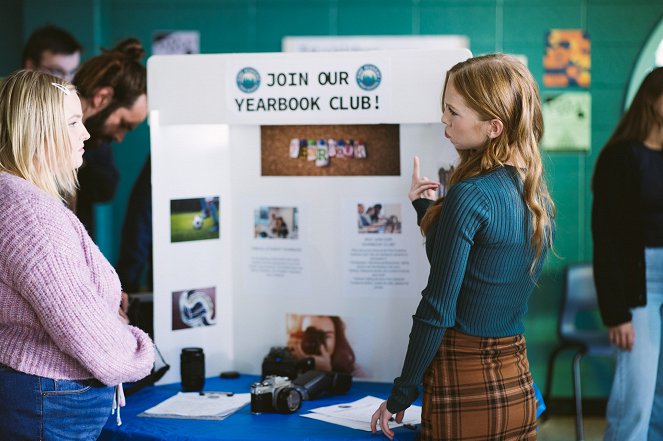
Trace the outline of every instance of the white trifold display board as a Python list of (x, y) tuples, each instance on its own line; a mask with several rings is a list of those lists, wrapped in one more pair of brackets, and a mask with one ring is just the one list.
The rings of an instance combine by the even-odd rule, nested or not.
[[(467, 49), (449, 50), (153, 56), (148, 61), (149, 120), (151, 137), (153, 213), (154, 327), (156, 344), (172, 368), (161, 382), (180, 381), (180, 349), (191, 346), (204, 348), (207, 377), (226, 370), (260, 374), (262, 360), (272, 346), (284, 346), (288, 339), (288, 315), (340, 316), (356, 358), (357, 375), (367, 380), (390, 381), (400, 373), (413, 318), (429, 269), (415, 214), (408, 197), (414, 155), (421, 157), (421, 174), (437, 180), (438, 170), (455, 162), (456, 154), (442, 132), (440, 101), (445, 74), (451, 66), (472, 56)], [(311, 129), (322, 138), (328, 133), (350, 133), (358, 126), (368, 134), (366, 159), (330, 158), (332, 165), (317, 168), (314, 161), (289, 157), (288, 141)], [(216, 211), (218, 231), (201, 240), (176, 239), (176, 230), (190, 228), (181, 207), (218, 197)], [(358, 205), (381, 205), (385, 214), (398, 221), (398, 231), (385, 235), (384, 226), (371, 234), (358, 230)], [(261, 216), (276, 206), (290, 223), (288, 238), (261, 237), (258, 233)], [(371, 143), (372, 127), (396, 127), (397, 138), (387, 149), (396, 148), (396, 173)], [(194, 322), (181, 321), (182, 294), (196, 291), (212, 298), (210, 303), (194, 303), (188, 311)], [(276, 156), (266, 155), (265, 127), (284, 126), (286, 142), (275, 138)], [(358, 163), (378, 172), (372, 174), (345, 173)], [(273, 172), (294, 167), (307, 170), (301, 175)], [(197, 308), (212, 308), (205, 321)], [(209, 224), (212, 212), (201, 208)]]

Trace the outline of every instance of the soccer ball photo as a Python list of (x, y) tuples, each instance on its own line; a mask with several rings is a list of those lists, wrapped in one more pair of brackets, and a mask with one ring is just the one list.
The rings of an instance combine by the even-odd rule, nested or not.
[(196, 240), (218, 239), (220, 237), (219, 226), (219, 209), (220, 205), (218, 196), (202, 197), (184, 199), (175, 199), (170, 201), (170, 224), (171, 242), (175, 243)]
[(202, 216), (200, 215), (195, 215), (193, 219), (192, 224), (193, 228), (198, 230), (202, 228), (203, 224), (204, 221)]

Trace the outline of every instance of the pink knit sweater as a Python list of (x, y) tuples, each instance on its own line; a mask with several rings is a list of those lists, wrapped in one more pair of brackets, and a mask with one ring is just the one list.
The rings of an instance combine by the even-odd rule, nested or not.
[(147, 335), (137, 328), (124, 324), (118, 314), (121, 295), (119, 280), (113, 268), (103, 256), (75, 215), (58, 200), (25, 180), (6, 173), (0, 173), (0, 362), (21, 372), (57, 379), (82, 379), (95, 378), (108, 385), (137, 380), (149, 373), (154, 361), (153, 344)]

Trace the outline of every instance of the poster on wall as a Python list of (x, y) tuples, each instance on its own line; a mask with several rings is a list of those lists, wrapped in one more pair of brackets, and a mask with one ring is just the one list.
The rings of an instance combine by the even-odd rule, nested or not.
[(358, 378), (369, 376), (361, 362), (362, 353), (357, 350), (363, 348), (370, 339), (369, 332), (359, 332), (363, 326), (355, 320), (350, 318), (324, 314), (319, 315), (290, 313), (286, 315), (286, 346), (296, 358), (300, 359), (310, 357), (314, 359), (316, 370), (331, 371), (348, 374)]
[(216, 196), (186, 199), (170, 200), (170, 207), (171, 243), (211, 239), (218, 239), (220, 234), (219, 219), (219, 197)]
[(451, 185), (451, 178), (455, 170), (455, 163), (451, 164), (446, 164), (439, 167), (438, 172), (438, 181), (441, 185), (438, 187), (437, 196), (440, 197), (445, 197)]
[[(228, 63), (226, 75), (227, 109), (230, 122), (284, 125), (293, 124), (346, 122), (351, 115), (355, 124), (366, 122), (374, 123), (376, 118), (387, 119), (392, 111), (392, 95), (393, 77), (390, 60), (380, 53), (374, 52), (361, 61), (340, 57), (328, 58), (323, 65), (315, 65), (296, 59), (283, 63), (276, 64), (266, 59), (254, 58)], [(303, 55), (294, 54), (297, 58)]]
[(409, 296), (418, 289), (422, 282), (416, 278), (417, 272), (416, 265), (412, 265), (416, 260), (415, 256), (419, 255), (416, 249), (421, 240), (417, 236), (416, 221), (413, 217), (414, 211), (406, 199), (395, 199), (391, 197), (379, 198), (343, 199), (340, 210), (349, 228), (341, 230), (342, 236), (341, 241), (343, 256), (341, 268), (343, 272), (343, 294), (356, 299), (367, 297), (392, 298)]
[(399, 125), (393, 124), (363, 125), (349, 125), (299, 125), (261, 126), (261, 176), (400, 176), (400, 162)]
[(286, 295), (304, 296), (311, 294), (311, 258), (309, 252), (310, 244), (302, 238), (302, 232), (309, 228), (310, 218), (302, 215), (306, 211), (300, 202), (292, 199), (287, 203), (262, 199), (246, 198), (241, 207), (243, 229), (235, 237), (245, 248), (245, 264), (246, 276), (242, 282), (244, 292), (279, 298)]
[(199, 31), (155, 31), (152, 35), (152, 54), (157, 55), (200, 54), (200, 35)]
[(564, 88), (575, 87), (587, 89), (591, 83), (590, 69), (591, 65), (591, 44), (588, 32), (580, 29), (554, 29), (547, 32), (546, 37), (546, 47), (543, 59), (543, 86), (554, 88)]
[(216, 324), (216, 288), (213, 287), (177, 291), (172, 293), (172, 331), (207, 326), (212, 326)]
[[(468, 50), (363, 53), (354, 51), (334, 58), (321, 53), (273, 54), (228, 54), (178, 57), (160, 56), (150, 58), (150, 134), (153, 171), (155, 340), (173, 368), (164, 381), (177, 381), (179, 352), (193, 340), (205, 351), (206, 371), (234, 370), (251, 374), (261, 373), (261, 362), (272, 346), (290, 345), (302, 354), (321, 357), (318, 364), (376, 381), (393, 380), (399, 367), (387, 361), (395, 354), (403, 355), (407, 346), (407, 332), (428, 272), (424, 247), (415, 212), (407, 197), (414, 155), (421, 157), (423, 175), (436, 179), (439, 173), (448, 173), (458, 157), (441, 128), (439, 102), (445, 70), (471, 55)], [(343, 354), (347, 363), (343, 368), (333, 354)], [(185, 89), (172, 88), (172, 84), (189, 84)]]
[(589, 92), (566, 92), (557, 94), (549, 93), (543, 95), (543, 103), (542, 108), (545, 131), (541, 144), (544, 149), (552, 151), (590, 151), (591, 119), (591, 97)]
[(361, 234), (401, 234), (401, 204), (385, 204), (384, 206), (380, 203), (367, 203), (360, 202), (356, 204), (358, 217), (357, 224), (357, 232)]
[(274, 207), (262, 206), (254, 209), (254, 238), (263, 239), (298, 239), (299, 226), (298, 211), (297, 207)]

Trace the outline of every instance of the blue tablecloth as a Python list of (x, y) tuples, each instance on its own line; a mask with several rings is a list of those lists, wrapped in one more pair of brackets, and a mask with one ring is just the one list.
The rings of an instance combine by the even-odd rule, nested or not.
[[(123, 424), (117, 427), (114, 416), (109, 419), (99, 440), (130, 440), (135, 441), (158, 440), (346, 440), (387, 440), (382, 434), (373, 435), (369, 432), (352, 429), (299, 416), (314, 408), (354, 401), (369, 395), (387, 399), (391, 385), (386, 383), (355, 382), (347, 394), (303, 402), (302, 408), (296, 413), (291, 415), (275, 414), (251, 415), (249, 404), (226, 419), (219, 421), (154, 418), (137, 417), (138, 414), (152, 407), (180, 391), (180, 383), (146, 388), (127, 398), (127, 405), (121, 411)], [(205, 390), (249, 393), (251, 383), (260, 380), (258, 376), (242, 375), (236, 379), (207, 378), (205, 385)], [(395, 429), (397, 441), (414, 441), (418, 431), (402, 427)], [(414, 404), (421, 405), (420, 400)]]

